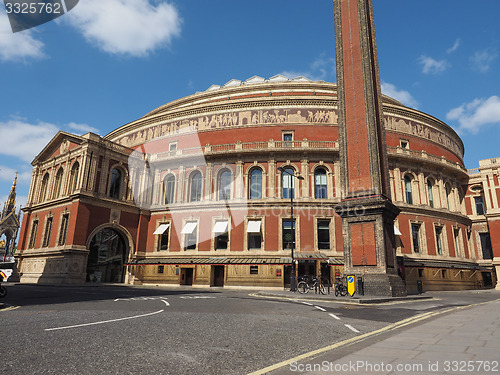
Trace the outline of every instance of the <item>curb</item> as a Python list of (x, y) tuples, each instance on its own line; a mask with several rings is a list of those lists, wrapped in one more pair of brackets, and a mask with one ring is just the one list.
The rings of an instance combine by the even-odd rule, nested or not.
[(398, 303), (433, 299), (435, 297), (429, 296), (424, 296), (420, 295), (416, 296), (398, 297), (352, 298), (338, 297), (317, 295), (289, 294), (284, 294), (261, 291), (253, 294), (256, 296), (269, 297), (284, 298), (298, 300), (304, 299), (305, 300), (314, 300), (324, 302), (342, 303), (351, 304), (378, 304), (398, 302)]

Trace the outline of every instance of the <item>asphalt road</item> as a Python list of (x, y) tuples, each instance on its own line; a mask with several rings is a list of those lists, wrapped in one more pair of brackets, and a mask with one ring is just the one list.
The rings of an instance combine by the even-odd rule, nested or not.
[(3, 345), (0, 360), (0, 374), (7, 374), (246, 374), (302, 354), (369, 332), (385, 327), (392, 323), (426, 312), (499, 298), (494, 291), (450, 293), (433, 293), (434, 299), (401, 303), (363, 306), (344, 303), (349, 299), (334, 301), (327, 299), (317, 301), (255, 295), (251, 292), (220, 289), (166, 288), (120, 286), (89, 286), (67, 287), (24, 285), (9, 286), (9, 295), (1, 301), (7, 305), (0, 312), (0, 319)]

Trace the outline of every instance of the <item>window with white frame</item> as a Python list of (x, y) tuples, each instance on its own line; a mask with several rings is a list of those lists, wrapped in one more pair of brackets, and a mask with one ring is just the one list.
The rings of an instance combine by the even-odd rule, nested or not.
[(191, 222), (186, 222), (181, 232), (184, 236), (184, 249), (187, 250), (192, 250), (196, 249), (197, 245), (197, 234), (198, 230), (197, 229), (198, 223), (195, 221), (189, 221)]
[(158, 236), (157, 241), (157, 250), (160, 251), (164, 251), (168, 250), (169, 245), (169, 241), (170, 223), (161, 223), (158, 227), (153, 233), (153, 234)]
[(250, 250), (260, 250), (262, 247), (262, 221), (259, 219), (255, 220), (248, 220), (247, 227), (247, 248)]
[(216, 222), (213, 228), (213, 232), (215, 237), (214, 240), (214, 249), (217, 250), (227, 250), (229, 241), (228, 226), (229, 223), (228, 220), (223, 220), (219, 221), (216, 221)]

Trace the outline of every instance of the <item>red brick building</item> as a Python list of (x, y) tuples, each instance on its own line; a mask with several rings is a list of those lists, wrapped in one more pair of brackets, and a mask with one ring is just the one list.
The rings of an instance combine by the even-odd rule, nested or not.
[[(75, 283), (86, 281), (169, 284), (284, 287), (290, 280), (291, 249), (294, 245), (299, 275), (321, 273), (330, 277), (343, 266), (342, 219), (334, 212), (341, 200), (336, 84), (311, 81), (301, 77), (291, 80), (279, 75), (268, 79), (253, 77), (244, 82), (234, 80), (164, 105), (103, 137), (90, 133), (80, 136), (59, 132), (33, 162), (33, 173), (28, 201), (25, 208), (17, 255), (22, 282)], [(395, 222), (398, 265), (409, 292), (414, 291), (419, 280), (423, 282), (424, 290), (494, 287), (497, 281), (493, 261), (500, 258), (499, 199), (498, 164), (482, 162), (478, 171), (468, 173), (463, 164), (464, 145), (452, 128), (430, 115), (407, 107), (388, 97), (383, 97), (383, 109), (392, 199), (401, 212)], [(294, 208), (293, 224), (290, 218), (291, 194)], [(481, 214), (477, 197), (484, 199)]]

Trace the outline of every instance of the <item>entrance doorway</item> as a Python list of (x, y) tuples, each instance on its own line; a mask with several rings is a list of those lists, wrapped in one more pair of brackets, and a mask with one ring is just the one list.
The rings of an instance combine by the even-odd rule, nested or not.
[(224, 266), (212, 266), (212, 278), (213, 282), (211, 286), (223, 287), (224, 285)]
[(87, 262), (86, 281), (91, 282), (116, 283), (123, 283), (125, 276), (125, 269), (124, 265), (127, 255), (127, 249), (125, 241), (120, 233), (110, 228), (104, 228), (93, 236), (89, 248), (89, 253)]
[(181, 268), (181, 272), (180, 274), (181, 278), (180, 281), (180, 285), (185, 285), (192, 286), (193, 284), (193, 268)]

